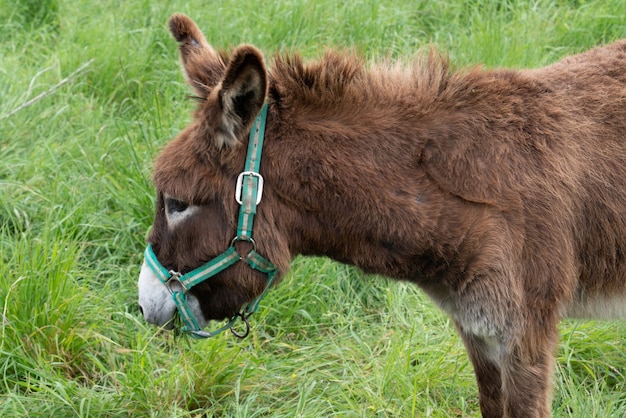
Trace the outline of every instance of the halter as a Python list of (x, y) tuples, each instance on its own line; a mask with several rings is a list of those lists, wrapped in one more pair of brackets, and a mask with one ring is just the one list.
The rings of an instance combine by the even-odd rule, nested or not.
[[(256, 251), (256, 244), (252, 237), (253, 221), (257, 206), (261, 201), (263, 189), (263, 178), (259, 172), (267, 113), (267, 104), (264, 104), (251, 129), (246, 161), (244, 171), (239, 174), (236, 185), (235, 199), (240, 205), (237, 234), (226, 251), (199, 267), (185, 274), (166, 269), (157, 259), (150, 244), (146, 248), (144, 256), (147, 265), (170, 292), (184, 325), (180, 330), (188, 333), (195, 338), (209, 338), (229, 329), (239, 338), (244, 338), (249, 334), (250, 328), (248, 320), (251, 315), (256, 312), (261, 301), (269, 289), (279, 270), (271, 262)], [(205, 331), (201, 329), (188, 304), (187, 293), (193, 287), (233, 265), (239, 261), (244, 261), (252, 268), (267, 274), (267, 283), (263, 292), (256, 298), (232, 317), (228, 323), (214, 331)], [(235, 248), (235, 244), (240, 241), (247, 242), (252, 245), (252, 250), (245, 256), (240, 255)], [(242, 335), (235, 330), (234, 326), (238, 319), (242, 319), (246, 328)]]

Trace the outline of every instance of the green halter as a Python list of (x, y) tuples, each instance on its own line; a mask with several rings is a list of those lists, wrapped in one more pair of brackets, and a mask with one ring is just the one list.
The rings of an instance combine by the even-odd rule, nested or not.
[[(181, 330), (188, 333), (195, 338), (209, 338), (229, 329), (238, 337), (243, 338), (249, 334), (249, 328), (248, 319), (257, 309), (261, 301), (269, 289), (278, 272), (277, 268), (268, 260), (256, 252), (256, 244), (252, 237), (253, 222), (257, 206), (261, 200), (263, 189), (263, 178), (259, 173), (259, 167), (262, 150), (267, 112), (267, 104), (264, 104), (250, 132), (248, 149), (244, 172), (240, 173), (237, 179), (235, 199), (241, 205), (239, 215), (237, 234), (228, 249), (202, 266), (185, 274), (168, 270), (158, 261), (149, 243), (143, 256), (147, 265), (157, 277), (169, 290), (178, 309), (179, 315), (184, 324)], [(267, 283), (263, 292), (238, 313), (234, 315), (227, 324), (216, 330), (209, 332), (201, 329), (188, 304), (187, 293), (194, 286), (212, 277), (241, 260), (245, 261), (250, 267), (268, 275)], [(236, 251), (234, 244), (239, 241), (251, 242), (253, 248), (247, 255), (243, 256)], [(242, 334), (237, 333), (233, 327), (239, 317), (243, 320), (246, 326), (246, 331)], [(173, 287), (172, 283), (179, 283), (181, 290)]]

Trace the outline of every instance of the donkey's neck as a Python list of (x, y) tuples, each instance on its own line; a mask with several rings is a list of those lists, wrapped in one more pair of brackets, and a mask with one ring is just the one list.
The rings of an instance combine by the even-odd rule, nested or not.
[(268, 126), (267, 156), (269, 164), (274, 167), (266, 184), (274, 184), (285, 215), (283, 220), (293, 253), (323, 255), (358, 266), (366, 271), (399, 278), (431, 277), (450, 267), (472, 222), (458, 222), (458, 214), (472, 218), (466, 203), (441, 189), (428, 174), (422, 162), (424, 146), (430, 141), (450, 135), (449, 129), (460, 112), (474, 112), (474, 101), (479, 99), (473, 84), (485, 83), (482, 75), (473, 72), (471, 77), (449, 71), (447, 61), (434, 53), (409, 67), (380, 66), (369, 69), (353, 57), (341, 57), (330, 53), (319, 62), (306, 66), (295, 57), (292, 61), (278, 59), (272, 70), (270, 93), (273, 103)]
[[(356, 266), (367, 272), (403, 279), (434, 276), (447, 269), (460, 243), (458, 230), (447, 239), (445, 231), (454, 229), (445, 213), (453, 209), (441, 206), (443, 192), (428, 178), (420, 163), (421, 143), (415, 136), (420, 130), (391, 107), (381, 107), (377, 120), (371, 114), (355, 109), (352, 113), (353, 122), (340, 120), (336, 116), (327, 120), (312, 118), (305, 122), (274, 121), (267, 145), (267, 163), (281, 170), (269, 172), (266, 183), (276, 190), (284, 215), (280, 218), (289, 237), (292, 254), (321, 255)], [(436, 247), (433, 238), (437, 230), (439, 234)]]

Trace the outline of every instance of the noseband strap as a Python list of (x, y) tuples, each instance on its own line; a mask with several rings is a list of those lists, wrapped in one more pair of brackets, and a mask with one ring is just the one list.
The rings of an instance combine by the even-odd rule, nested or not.
[[(235, 198), (240, 205), (237, 234), (226, 251), (199, 267), (187, 273), (183, 274), (166, 269), (158, 260), (150, 244), (146, 248), (144, 258), (147, 265), (170, 292), (179, 312), (180, 317), (184, 324), (181, 330), (188, 333), (195, 338), (209, 338), (229, 329), (239, 338), (243, 338), (248, 335), (249, 327), (248, 319), (258, 308), (261, 301), (268, 291), (279, 270), (271, 262), (256, 251), (256, 244), (252, 237), (253, 222), (257, 206), (261, 200), (263, 189), (263, 178), (259, 173), (259, 169), (263, 143), (267, 111), (267, 104), (264, 104), (250, 131), (248, 150), (244, 171), (239, 175), (237, 181)], [(268, 275), (266, 286), (263, 292), (238, 313), (233, 316), (227, 324), (214, 331), (204, 331), (200, 327), (188, 304), (187, 293), (191, 288), (223, 271), (239, 261), (244, 261), (252, 268)], [(253, 249), (244, 256), (240, 255), (234, 247), (239, 240), (253, 244)], [(240, 333), (235, 330), (234, 326), (238, 319), (242, 320), (246, 327), (244, 333)]]

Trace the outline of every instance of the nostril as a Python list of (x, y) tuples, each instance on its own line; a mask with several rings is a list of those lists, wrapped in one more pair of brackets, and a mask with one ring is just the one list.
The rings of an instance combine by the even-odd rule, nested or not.
[(141, 311), (142, 316), (144, 316), (144, 314), (143, 309), (141, 305), (139, 305), (140, 313)]

